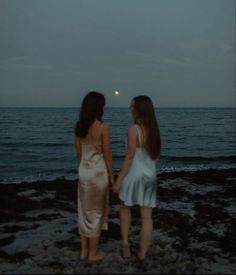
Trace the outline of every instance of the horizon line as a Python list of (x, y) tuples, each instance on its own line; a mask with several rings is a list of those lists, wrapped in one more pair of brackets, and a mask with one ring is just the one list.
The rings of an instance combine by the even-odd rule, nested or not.
[[(70, 106), (0, 106), (0, 108), (66, 108), (70, 109), (69, 108), (73, 109), (78, 108), (82, 108), (79, 106), (74, 106), (76, 107)], [(154, 106), (154, 108), (236, 108), (236, 106)], [(125, 107), (126, 106), (107, 106), (104, 108), (125, 108), (129, 109), (129, 106)]]

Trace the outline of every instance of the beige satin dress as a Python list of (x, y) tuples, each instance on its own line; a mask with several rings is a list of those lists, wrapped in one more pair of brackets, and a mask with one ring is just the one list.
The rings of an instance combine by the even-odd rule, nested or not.
[(78, 197), (78, 228), (79, 234), (89, 238), (94, 237), (99, 237), (102, 230), (108, 230), (108, 217), (109, 193), (108, 174), (105, 162), (103, 157), (101, 144), (89, 144), (81, 141), (81, 161), (79, 166)]

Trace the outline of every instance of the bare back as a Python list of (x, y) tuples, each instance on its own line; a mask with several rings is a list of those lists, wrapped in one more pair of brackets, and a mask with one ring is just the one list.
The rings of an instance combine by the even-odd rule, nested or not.
[[(137, 125), (139, 129), (138, 132), (139, 130), (139, 132), (136, 139), (137, 148), (146, 148), (147, 146), (146, 141), (147, 143), (147, 131), (143, 126), (139, 125)], [(140, 134), (140, 139), (139, 137)]]
[(103, 123), (97, 120), (95, 120), (93, 124), (91, 126), (88, 131), (88, 133), (84, 139), (81, 139), (82, 144), (83, 143), (90, 144), (101, 144), (102, 142), (101, 136), (102, 132), (102, 129)]

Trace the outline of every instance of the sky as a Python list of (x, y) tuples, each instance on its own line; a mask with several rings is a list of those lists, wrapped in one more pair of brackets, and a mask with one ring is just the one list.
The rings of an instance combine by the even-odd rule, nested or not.
[[(235, 0), (229, 0), (98, 0), (19, 0), (0, 0), (0, 107), (79, 107), (83, 98), (89, 91), (95, 90), (104, 93), (108, 107), (128, 107), (132, 98), (138, 95), (149, 95), (156, 107), (234, 107), (236, 102), (235, 87)], [(116, 90), (120, 90), (120, 96), (113, 95)]]

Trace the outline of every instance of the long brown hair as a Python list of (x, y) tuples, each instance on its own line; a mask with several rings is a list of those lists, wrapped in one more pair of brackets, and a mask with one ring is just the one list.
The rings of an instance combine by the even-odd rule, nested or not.
[(152, 159), (156, 159), (160, 157), (161, 145), (160, 131), (159, 128), (155, 114), (153, 104), (151, 100), (148, 96), (145, 96), (141, 95), (143, 96), (138, 96), (133, 99), (134, 103), (135, 117), (136, 115), (135, 122), (135, 123), (139, 124), (140, 123), (143, 125), (147, 132), (147, 149)]
[(87, 94), (83, 100), (81, 107), (79, 119), (77, 123), (76, 124), (75, 131), (75, 135), (81, 138), (85, 138), (88, 133), (88, 131), (91, 126), (96, 119), (101, 120), (103, 113), (103, 108), (105, 104), (105, 99), (104, 95), (100, 93), (95, 91), (92, 91)]

